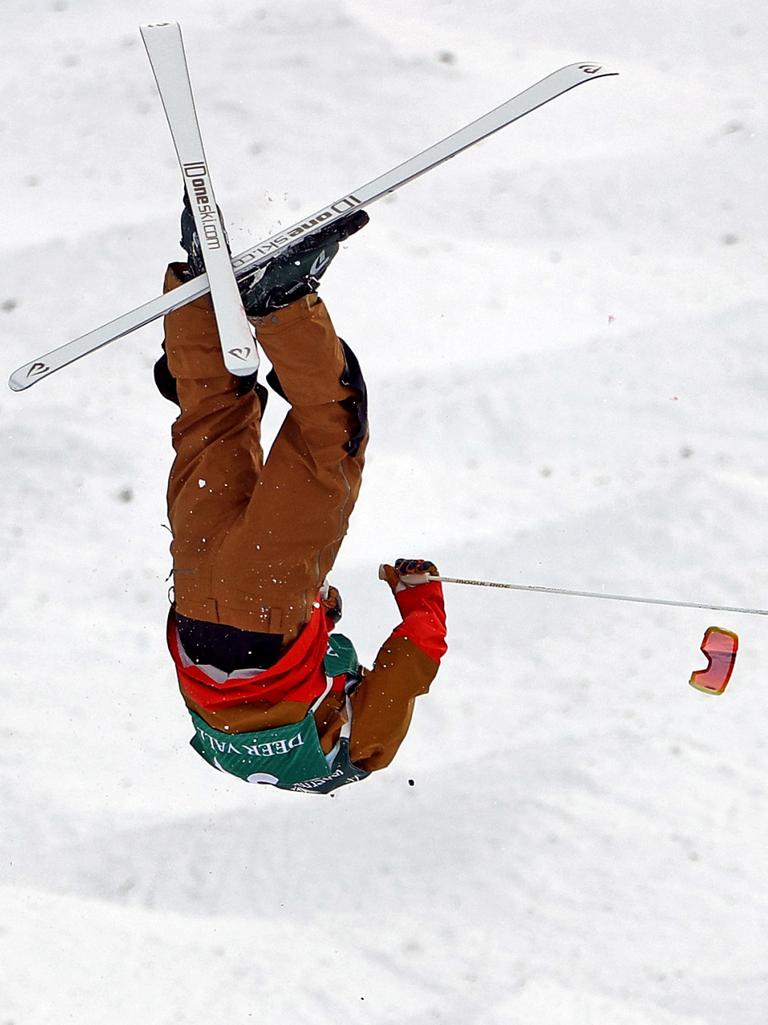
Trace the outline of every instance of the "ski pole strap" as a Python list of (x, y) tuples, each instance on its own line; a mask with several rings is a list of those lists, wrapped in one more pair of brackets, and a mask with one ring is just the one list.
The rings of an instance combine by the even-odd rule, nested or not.
[(675, 600), (651, 598), (540, 586), (488, 581), (440, 576), (415, 575), (402, 577), (404, 584), (414, 584), (433, 581), (438, 582), (542, 593), (654, 605), (688, 608), (744, 614), (768, 616), (768, 610), (755, 608), (720, 605)]

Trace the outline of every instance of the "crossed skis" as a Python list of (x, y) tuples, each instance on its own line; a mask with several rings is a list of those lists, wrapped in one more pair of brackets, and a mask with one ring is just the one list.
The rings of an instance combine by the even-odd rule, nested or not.
[(18, 392), (94, 351), (211, 291), (225, 362), (232, 374), (251, 374), (259, 364), (256, 346), (240, 300), (236, 279), (265, 265), (298, 239), (349, 214), (351, 210), (366, 207), (504, 127), (585, 82), (617, 74), (593, 63), (582, 62), (565, 66), (434, 145), (299, 222), (230, 259), (200, 136), (179, 26), (175, 23), (145, 26), (141, 30), (166, 113), (182, 171), (190, 195), (207, 273), (20, 367), (10, 376), (9, 387)]

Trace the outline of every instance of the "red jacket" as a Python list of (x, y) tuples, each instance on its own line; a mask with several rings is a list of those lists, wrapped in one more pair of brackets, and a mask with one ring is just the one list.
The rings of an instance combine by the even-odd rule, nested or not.
[[(350, 755), (354, 763), (370, 771), (384, 767), (392, 760), (409, 727), (415, 697), (428, 691), (446, 649), (446, 622), (441, 584), (434, 582), (404, 589), (395, 596), (403, 620), (380, 649), (372, 670), (364, 670), (363, 679), (352, 695), (353, 722), (350, 740)], [(168, 646), (175, 663), (181, 692), (187, 705), (213, 727), (234, 732), (258, 730), (300, 721), (327, 686), (322, 663), (328, 647), (329, 622), (319, 604), (306, 626), (274, 666), (253, 675), (223, 674), (220, 682), (182, 657), (172, 608), (168, 620)], [(331, 751), (345, 719), (344, 677), (340, 677), (315, 713), (323, 751)]]
[(169, 614), (167, 636), (168, 646), (175, 663), (181, 691), (187, 703), (214, 714), (227, 709), (254, 702), (275, 706), (281, 702), (292, 701), (310, 704), (325, 690), (326, 682), (322, 664), (328, 645), (328, 625), (322, 605), (313, 610), (311, 618), (298, 637), (275, 665), (250, 676), (230, 675), (218, 683), (200, 667), (183, 658), (179, 643), (173, 608)]

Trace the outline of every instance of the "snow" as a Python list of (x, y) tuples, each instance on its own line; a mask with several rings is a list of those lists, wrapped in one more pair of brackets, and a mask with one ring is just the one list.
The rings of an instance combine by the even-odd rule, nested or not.
[[(568, 62), (594, 59), (622, 73), (570, 93), (372, 208), (370, 226), (345, 245), (321, 289), (339, 331), (358, 352), (370, 385), (373, 434), (364, 489), (333, 577), (344, 596), (344, 627), (368, 664), (397, 617), (376, 567), (400, 555), (430, 557), (449, 575), (746, 606), (768, 606), (766, 385), (766, 22), (763, 2), (713, 2), (422, 0), (232, 3), (5, 0), (0, 130), (6, 198), (0, 247), (0, 314), (7, 371), (153, 297), (177, 248), (180, 186), (175, 157), (137, 25), (174, 17), (182, 23), (209, 161), (236, 252), (362, 184)], [(0, 1023), (18, 1025), (276, 1020), (369, 1025), (763, 1025), (768, 1007), (768, 821), (764, 618), (446, 586), (451, 651), (392, 768), (331, 798), (273, 793), (212, 772), (186, 745), (192, 732), (163, 642), (170, 563), (164, 504), (173, 412), (151, 383), (162, 330), (155, 324), (22, 393), (2, 396), (3, 707), (0, 754)], [(712, 698), (687, 686), (708, 625), (736, 630), (742, 643), (728, 691)], [(266, 433), (274, 433), (285, 406), (272, 395)]]

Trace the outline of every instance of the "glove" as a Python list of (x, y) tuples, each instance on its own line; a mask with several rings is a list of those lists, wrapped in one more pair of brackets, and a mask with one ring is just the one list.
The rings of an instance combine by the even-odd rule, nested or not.
[(396, 560), (395, 565), (381, 564), (379, 571), (379, 578), (387, 581), (394, 595), (405, 589), (427, 583), (429, 576), (438, 576), (439, 572), (434, 563), (428, 560), (418, 559), (401, 559)]
[(338, 252), (340, 243), (366, 225), (370, 219), (364, 210), (356, 210), (348, 216), (301, 238), (287, 250), (253, 273), (239, 281), (240, 292), (247, 315), (251, 317), (261, 317), (276, 309), (281, 308), (318, 289), (319, 281)]

